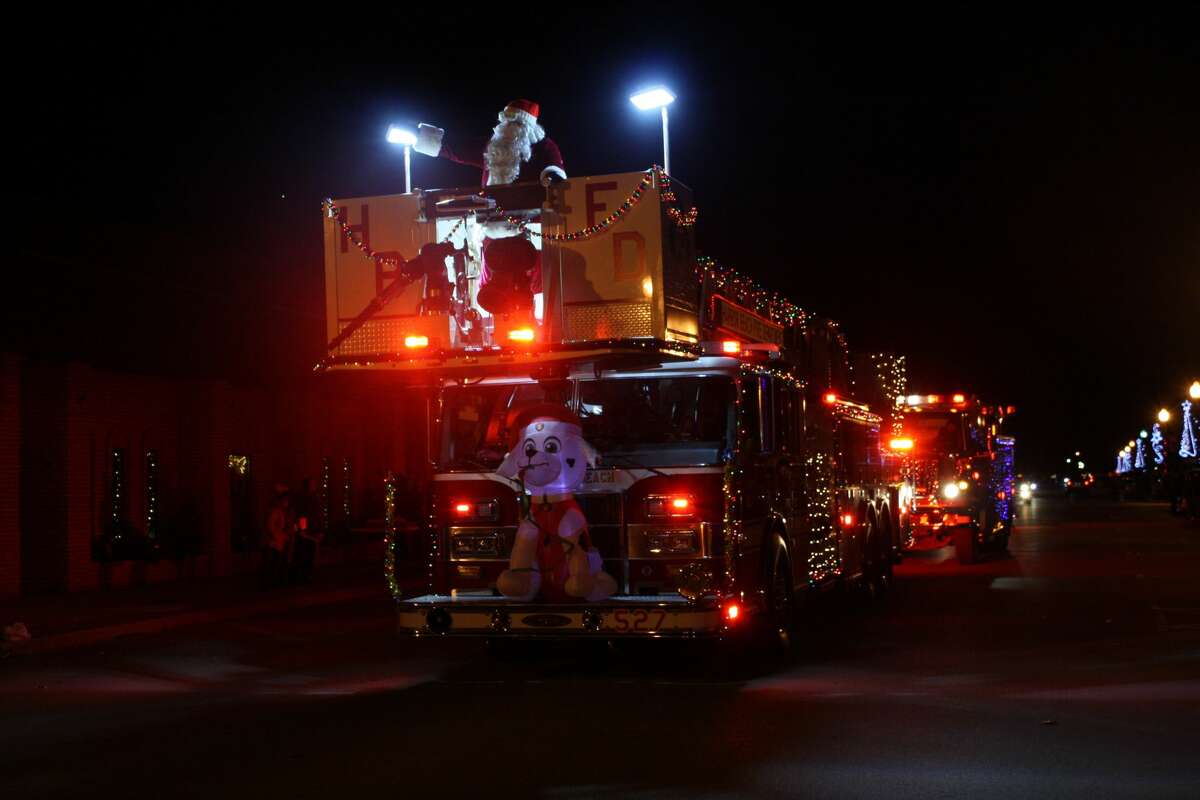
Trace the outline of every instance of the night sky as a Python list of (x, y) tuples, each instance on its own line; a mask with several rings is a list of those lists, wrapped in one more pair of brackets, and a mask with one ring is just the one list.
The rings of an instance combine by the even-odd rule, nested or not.
[[(1014, 13), (1000, 5), (926, 16), (879, 16), (865, 6), (849, 18), (789, 17), (739, 2), (710, 17), (680, 3), (675, 15), (611, 3), (571, 18), (539, 6), (498, 5), (504, 21), (489, 24), (489, 10), (461, 8), (434, 15), (334, 4), (289, 16), (114, 14), (57, 21), (54, 45), (23, 68), (11, 98), (23, 123), (10, 129), (22, 185), (15, 194), (18, 286), (7, 304), (3, 349), (148, 373), (215, 376), (258, 382), (305, 373), (324, 351), (321, 199), (403, 191), (402, 158), (382, 137), (389, 122), (429, 122), (456, 132), (487, 133), (503, 103), (520, 96), (541, 102), (543, 123), (575, 175), (640, 170), (661, 159), (660, 120), (629, 105), (629, 92), (662, 81), (678, 93), (671, 112), (673, 174), (696, 192), (701, 250), (842, 324), (853, 349), (907, 353), (913, 389), (966, 390), (1021, 408), (1012, 425), (1026, 469), (1052, 465), (1077, 448), (1107, 469), (1111, 454), (1200, 373), (1200, 15), (1122, 18)], [(474, 185), (476, 170), (414, 155), (415, 186)]]

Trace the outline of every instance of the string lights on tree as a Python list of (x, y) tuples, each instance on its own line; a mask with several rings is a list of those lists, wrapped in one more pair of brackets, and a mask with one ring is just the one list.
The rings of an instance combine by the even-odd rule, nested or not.
[(1184, 458), (1195, 458), (1197, 454), (1197, 445), (1195, 429), (1195, 421), (1192, 414), (1192, 404), (1190, 400), (1184, 400), (1181, 405), (1182, 412), (1179, 455)]
[(1155, 464), (1161, 466), (1165, 461), (1165, 443), (1160, 424), (1156, 422), (1153, 426), (1150, 437), (1151, 449), (1152, 450)]

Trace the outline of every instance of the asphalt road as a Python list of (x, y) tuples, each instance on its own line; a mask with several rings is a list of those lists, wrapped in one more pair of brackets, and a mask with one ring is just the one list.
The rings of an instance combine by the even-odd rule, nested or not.
[(947, 550), (905, 560), (887, 609), (838, 613), (826, 607), (805, 630), (798, 660), (746, 681), (712, 677), (693, 648), (542, 649), (512, 660), (490, 659), (475, 642), (399, 641), (385, 603), (364, 603), (118, 641), (83, 651), (0, 661), (0, 797), (468, 797), (624, 798), (825, 797), (1200, 797), (1200, 528), (1169, 516), (1160, 505), (1038, 499), (1024, 514), (1005, 558), (961, 568)]

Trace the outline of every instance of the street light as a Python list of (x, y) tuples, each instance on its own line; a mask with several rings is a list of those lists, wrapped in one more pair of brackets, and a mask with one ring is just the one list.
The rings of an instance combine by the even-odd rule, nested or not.
[(404, 152), (405, 194), (411, 193), (410, 167), (412, 145), (416, 144), (416, 134), (410, 129), (395, 125), (391, 125), (388, 130), (386, 138), (389, 143), (403, 145)]
[(1200, 379), (1192, 383), (1188, 391), (1189, 397), (1194, 400), (1200, 400)]
[(1165, 408), (1163, 408), (1158, 411), (1157, 418), (1160, 423), (1168, 423), (1171, 417), (1170, 412)]
[(660, 107), (663, 130), (664, 162), (663, 167), (666, 174), (671, 175), (669, 148), (668, 115), (667, 106), (676, 99), (674, 94), (664, 87), (660, 86), (631, 95), (629, 99), (639, 110), (650, 110)]

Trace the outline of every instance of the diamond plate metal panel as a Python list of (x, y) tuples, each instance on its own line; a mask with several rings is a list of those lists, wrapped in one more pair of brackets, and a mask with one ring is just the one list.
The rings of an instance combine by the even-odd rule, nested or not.
[(570, 341), (616, 338), (653, 337), (652, 310), (650, 303), (588, 303), (567, 305), (564, 310), (565, 322), (565, 340)]

